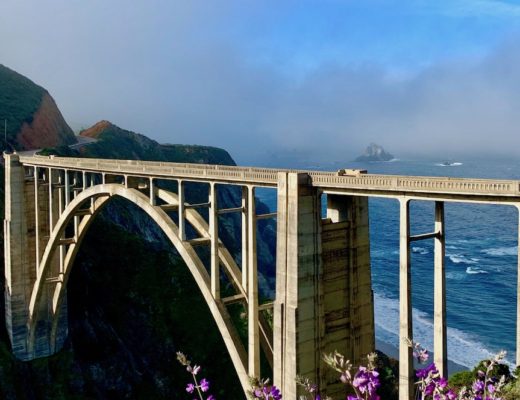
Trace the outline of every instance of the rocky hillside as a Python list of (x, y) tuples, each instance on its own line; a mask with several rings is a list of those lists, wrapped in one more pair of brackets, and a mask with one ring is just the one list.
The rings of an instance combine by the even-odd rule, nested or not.
[(80, 135), (91, 138), (98, 139), (98, 142), (81, 148), (80, 152), (82, 156), (89, 157), (109, 158), (118, 159), (135, 159), (144, 160), (201, 163), (228, 165), (235, 165), (234, 161), (226, 150), (218, 148), (206, 146), (161, 144), (141, 134), (129, 131), (121, 128), (108, 121), (100, 121), (91, 127), (81, 132)]
[[(54, 100), (47, 91), (27, 78), (0, 64), (0, 131), (3, 135), (5, 119), (7, 121), (7, 149), (25, 150), (71, 144), (76, 142), (73, 132), (65, 121)], [(4, 151), (6, 145), (2, 139), (0, 147)]]

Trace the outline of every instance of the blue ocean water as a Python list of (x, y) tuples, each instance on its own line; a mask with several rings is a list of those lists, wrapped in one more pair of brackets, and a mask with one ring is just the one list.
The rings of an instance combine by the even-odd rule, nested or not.
[[(469, 367), (501, 350), (507, 350), (507, 358), (512, 364), (515, 357), (518, 211), (514, 207), (506, 206), (447, 203), (445, 208), (446, 218), (446, 264), (448, 343), (448, 357), (454, 362)], [(398, 295), (399, 259), (399, 209), (397, 200), (371, 198), (369, 199), (372, 273), (375, 303), (376, 335), (379, 340), (398, 346), (398, 320), (399, 312)], [(364, 168), (373, 173), (432, 176), (447, 176), (506, 179), (520, 179), (520, 161), (462, 161), (453, 166), (442, 166), (439, 161), (416, 161), (396, 160), (383, 163), (338, 163), (306, 165), (302, 162), (289, 167), (330, 170), (347, 167), (352, 168)], [(412, 243), (412, 299), (414, 311), (414, 338), (429, 349), (433, 348), (433, 239)], [(411, 202), (411, 226), (412, 234), (429, 232), (433, 230), (434, 212), (434, 202)], [(256, 194), (272, 209), (276, 209), (276, 198), (273, 190), (260, 190)]]

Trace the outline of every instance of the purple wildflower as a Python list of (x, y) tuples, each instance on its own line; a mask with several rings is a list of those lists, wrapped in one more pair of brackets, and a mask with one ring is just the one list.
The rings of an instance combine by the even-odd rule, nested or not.
[(416, 375), (419, 378), (423, 379), (427, 377), (431, 374), (436, 374), (439, 372), (438, 371), (434, 363), (433, 363), (426, 367), (427, 368), (417, 370)]
[(195, 389), (195, 388), (194, 384), (190, 383), (186, 385), (186, 391), (189, 393), (193, 393)]
[(203, 378), (200, 383), (200, 387), (203, 392), (205, 392), (209, 390), (209, 381), (208, 381), (204, 378)]
[(374, 370), (369, 370), (365, 367), (360, 367), (354, 378), (352, 385), (356, 388), (363, 394), (367, 393), (371, 397), (376, 391), (380, 384), (378, 376), (380, 376), (378, 372)]
[(479, 380), (476, 380), (473, 384), (472, 388), (474, 392), (480, 392), (484, 390), (485, 386), (484, 382)]

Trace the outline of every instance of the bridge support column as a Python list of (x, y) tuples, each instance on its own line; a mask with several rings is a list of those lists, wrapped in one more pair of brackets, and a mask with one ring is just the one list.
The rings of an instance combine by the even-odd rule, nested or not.
[(185, 217), (185, 185), (182, 180), (178, 180), (178, 222), (179, 236), (182, 241), (186, 240)]
[(399, 400), (412, 400), (414, 397), (413, 374), (413, 354), (412, 349), (407, 343), (407, 339), (413, 340), (412, 310), (411, 297), (411, 289), (410, 236), (409, 208), (410, 200), (403, 197), (400, 201), (400, 325), (399, 358)]
[(517, 250), (518, 254), (517, 263), (517, 311), (516, 334), (516, 366), (520, 366), (520, 203), (516, 205), (518, 212), (518, 239), (517, 244), (518, 248)]
[(244, 186), (242, 187), (241, 208), (242, 206), (241, 216), (241, 232), (242, 246), (241, 259), (242, 281), (242, 286), (247, 293), (248, 271), (248, 231), (249, 233), (248, 226), (248, 187)]
[(444, 202), (440, 201), (435, 201), (435, 231), (437, 235), (434, 239), (434, 361), (442, 377), (448, 377), (447, 364), (447, 336), (446, 313), (446, 294), (445, 271), (445, 239), (444, 216)]
[[(328, 395), (345, 394), (344, 388), (336, 384), (332, 371), (323, 365), (322, 354), (336, 349), (352, 359), (359, 358), (374, 350), (373, 306), (370, 282), (370, 269), (368, 227), (368, 210), (366, 198), (333, 197), (329, 205), (330, 219), (321, 221), (321, 193), (310, 185), (307, 173), (282, 173), (278, 174), (277, 274), (274, 313), (274, 383), (283, 390), (284, 397), (296, 399), (302, 393), (295, 383), (296, 376), (301, 375), (317, 383), (322, 391)], [(367, 340), (360, 339), (368, 334)]]
[(210, 205), (209, 210), (209, 234), (211, 242), (210, 243), (210, 266), (211, 288), (212, 295), (216, 299), (220, 299), (220, 261), (218, 253), (219, 248), (218, 225), (218, 214), (217, 193), (216, 184), (212, 182), (210, 185), (209, 201)]
[(247, 276), (248, 286), (247, 290), (248, 300), (248, 374), (251, 376), (259, 377), (261, 373), (260, 368), (260, 337), (258, 317), (259, 316), (258, 303), (258, 282), (257, 259), (257, 230), (256, 211), (255, 190), (253, 186), (248, 186), (247, 203), (247, 224), (248, 228), (247, 247)]

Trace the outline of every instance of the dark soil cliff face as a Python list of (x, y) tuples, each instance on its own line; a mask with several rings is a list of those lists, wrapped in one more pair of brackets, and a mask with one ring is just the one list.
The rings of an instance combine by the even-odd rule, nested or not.
[[(24, 150), (71, 144), (76, 142), (73, 132), (64, 119), (50, 94), (43, 88), (22, 75), (0, 64), (0, 125), (2, 133), (4, 129), (4, 120), (7, 121), (7, 140), (9, 149)], [(5, 150), (5, 144), (2, 139), (0, 148)]]

